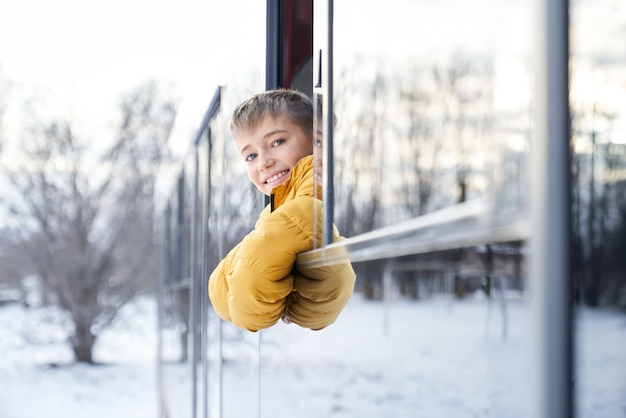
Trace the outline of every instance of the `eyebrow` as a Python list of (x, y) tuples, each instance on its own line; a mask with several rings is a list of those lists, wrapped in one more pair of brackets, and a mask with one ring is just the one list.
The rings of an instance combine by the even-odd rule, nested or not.
[[(285, 129), (275, 129), (262, 136), (263, 140), (265, 140), (270, 137), (276, 134), (287, 132), (289, 131)], [(240, 151), (241, 154), (244, 154), (245, 150), (250, 147), (250, 144), (248, 144), (244, 146)]]
[(267, 138), (279, 133), (283, 133), (288, 131), (285, 129), (276, 129), (274, 130), (269, 132), (263, 136), (263, 139), (267, 139)]

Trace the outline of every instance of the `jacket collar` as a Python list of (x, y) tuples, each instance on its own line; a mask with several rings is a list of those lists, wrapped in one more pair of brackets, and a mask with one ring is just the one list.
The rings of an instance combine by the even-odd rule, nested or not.
[[(294, 167), (290, 172), (286, 181), (272, 190), (270, 197), (271, 211), (279, 207), (287, 201), (299, 196), (315, 196), (313, 180), (313, 156), (309, 155), (304, 157), (296, 163)], [(321, 186), (318, 187), (317, 197), (321, 199)]]

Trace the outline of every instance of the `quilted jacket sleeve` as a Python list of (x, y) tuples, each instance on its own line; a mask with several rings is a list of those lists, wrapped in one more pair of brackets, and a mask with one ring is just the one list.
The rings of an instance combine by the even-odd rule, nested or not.
[(312, 224), (312, 208), (314, 197), (300, 197), (286, 203), (273, 212), (263, 211), (253, 231), (244, 238), (220, 263), (209, 278), (209, 295), (214, 308), (222, 318), (250, 331), (255, 331), (272, 326), (279, 320), (286, 306), (286, 299), (293, 289), (293, 279), (292, 270), (297, 254), (309, 250), (313, 247)]
[[(334, 323), (352, 295), (356, 279), (356, 275), (346, 254), (345, 259), (336, 264), (297, 271), (294, 278), (294, 290), (287, 300), (286, 313), (293, 322), (301, 326), (315, 330), (320, 330)], [(345, 239), (335, 233), (335, 242)]]

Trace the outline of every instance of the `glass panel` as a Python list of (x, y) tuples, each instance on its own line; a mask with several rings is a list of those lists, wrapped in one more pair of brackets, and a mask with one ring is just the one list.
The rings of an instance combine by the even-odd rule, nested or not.
[[(519, 2), (447, 1), (436, 3), (393, 0), (383, 8), (357, 1), (334, 2), (334, 153), (335, 223), (343, 236), (352, 237), (471, 200), (483, 200), (489, 210), (487, 217), (513, 221), (525, 216), (527, 178), (526, 168), (531, 116), (530, 71), (527, 59), (530, 39), (529, 6)], [(272, 416), (502, 416), (521, 417), (529, 415), (528, 366), (528, 310), (524, 279), (524, 242), (518, 241), (452, 249), (442, 252), (354, 263), (358, 281), (354, 296), (335, 324), (317, 333), (281, 324), (262, 332), (262, 412)]]
[[(211, 139), (199, 147), (199, 194), (208, 199), (201, 220), (197, 218), (192, 231), (190, 215), (193, 203), (187, 191), (183, 191), (183, 199), (180, 203), (175, 195), (171, 200), (172, 213), (168, 247), (169, 281), (163, 286), (160, 301), (163, 312), (160, 333), (162, 343), (160, 369), (161, 409), (171, 417), (191, 417), (195, 408), (196, 416), (245, 416), (258, 409), (258, 337), (222, 324), (208, 302), (206, 279), (219, 260), (250, 230), (263, 205), (263, 199), (250, 184), (228, 130), (229, 117), (219, 115), (210, 125)], [(190, 150), (213, 94), (218, 85), (224, 86), (221, 107), (229, 113), (238, 102), (261, 90), (264, 68), (263, 53), (265, 42), (265, 3), (252, 0), (241, 2), (216, 2), (207, 21), (207, 50), (197, 52), (178, 111), (169, 142), (176, 163), (164, 173), (158, 192), (162, 195), (176, 188), (176, 176), (180, 169), (177, 165), (195, 151)], [(198, 334), (189, 334), (191, 251), (195, 251), (196, 260), (202, 260), (202, 277), (199, 281), (201, 296), (194, 292), (195, 307), (193, 314), (203, 325)], [(204, 248), (190, 248), (192, 232), (197, 233), (196, 228), (202, 228), (206, 241)], [(198, 368), (191, 368), (191, 346), (200, 351)], [(251, 349), (240, 355), (237, 348), (242, 344), (253, 344)], [(195, 369), (196, 404), (192, 402)], [(196, 186), (185, 179), (185, 188)], [(209, 190), (208, 195), (202, 192), (203, 188)]]
[[(265, 1), (241, 0), (236, 2), (227, 1), (211, 2), (211, 13), (206, 15), (206, 40), (204, 49), (195, 51), (191, 60), (180, 65), (194, 65), (189, 71), (184, 88), (183, 94), (177, 110), (177, 115), (169, 140), (169, 144), (179, 161), (183, 159), (197, 133), (215, 89), (219, 86), (223, 86), (228, 90), (231, 97), (243, 99), (250, 92), (259, 92), (263, 87), (265, 64), (264, 60), (265, 46)], [(226, 109), (233, 109), (227, 102)]]
[(575, 312), (575, 390), (577, 416), (616, 417), (626, 415), (626, 318), (620, 308), (626, 306), (626, 179), (626, 66), (623, 43), (617, 40), (618, 33), (623, 33), (626, 26), (626, 10), (622, 1), (609, 0), (604, 2), (576, 1), (571, 4), (571, 77), (572, 145), (574, 152), (572, 160), (572, 210), (573, 238), (572, 247), (574, 296), (577, 308)]
[[(160, 377), (163, 400), (162, 406), (170, 417), (184, 417), (191, 416), (191, 395), (193, 382), (190, 375), (191, 367), (189, 363), (189, 329), (190, 295), (189, 282), (187, 274), (189, 265), (187, 249), (188, 245), (187, 241), (189, 226), (188, 218), (185, 214), (184, 203), (186, 199), (185, 183), (183, 174), (178, 187), (170, 200), (170, 205), (169, 258), (169, 277), (165, 277), (161, 298), (163, 313), (163, 319), (160, 330), (161, 342), (161, 373)], [(181, 405), (181, 408), (174, 408), (175, 405)]]
[(209, 272), (207, 248), (208, 227), (209, 179), (209, 130), (205, 128), (197, 148), (198, 162), (198, 220), (197, 229), (198, 237), (197, 254), (199, 262), (199, 275), (196, 290), (199, 303), (197, 310), (199, 324), (197, 337), (198, 361), (196, 369), (197, 379), (197, 391), (198, 401), (197, 405), (198, 417), (209, 417), (208, 406), (208, 369), (207, 346), (207, 334), (209, 303), (206, 283)]
[(530, 123), (530, 79), (526, 56), (530, 36), (526, 19), (528, 6), (517, 2), (462, 1), (420, 2), (394, 0), (383, 8), (364, 6), (355, 0), (335, 3), (334, 66), (334, 109), (337, 120), (335, 136), (336, 223), (344, 236), (352, 236), (472, 199), (486, 199), (494, 204), (494, 213), (500, 216), (523, 209), (526, 184), (525, 169)]
[[(524, 241), (457, 248), (440, 252), (354, 263), (358, 278), (354, 296), (336, 323), (318, 333), (281, 323), (263, 332), (249, 333), (221, 321), (210, 307), (202, 305), (207, 340), (203, 350), (207, 386), (197, 393), (209, 400), (202, 412), (211, 416), (395, 416), (486, 416), (525, 417), (530, 415), (530, 364)], [(343, 236), (351, 237), (468, 201), (485, 201), (490, 212), (485, 217), (513, 220), (526, 216), (526, 168), (532, 104), (529, 47), (533, 34), (528, 3), (519, 1), (447, 0), (440, 2), (388, 1), (383, 9), (372, 2), (349, 0), (334, 3), (335, 222)], [(618, 308), (625, 306), (626, 166), (626, 81), (622, 45), (616, 41), (626, 24), (620, 0), (571, 2), (572, 46), (571, 50), (573, 277), (576, 304), (575, 389), (577, 416), (620, 417), (626, 410), (625, 321)], [(221, 114), (211, 125), (210, 158), (200, 163), (199, 174), (208, 172), (209, 201), (201, 224), (209, 239), (201, 255), (207, 276), (219, 261), (253, 226), (264, 200), (249, 182), (227, 128), (233, 106), (259, 90), (260, 66), (223, 61), (224, 74), (228, 74)], [(170, 201), (168, 236), (161, 300), (161, 374), (166, 408), (171, 416), (191, 416), (191, 369), (188, 363), (189, 290), (186, 286), (190, 225), (176, 195)], [(172, 135), (187, 142), (195, 133), (201, 116)], [(244, 44), (237, 57), (260, 56), (257, 43)], [(251, 24), (263, 33), (261, 13), (254, 13)]]
[[(220, 114), (210, 125), (211, 138), (210, 173), (210, 195), (208, 219), (208, 246), (207, 250), (209, 273), (216, 267), (218, 263), (252, 228), (263, 206), (263, 198), (247, 177), (245, 166), (228, 130), (230, 115), (234, 106), (257, 91), (241, 89), (236, 91), (226, 89), (222, 97), (222, 110), (228, 114)], [(208, 313), (207, 345), (208, 369), (208, 385), (209, 413), (218, 416), (230, 417), (247, 416), (256, 416), (259, 406), (259, 334), (250, 333), (220, 320), (214, 310), (210, 309)]]
[[(472, 416), (529, 417), (527, 381), (529, 369), (523, 359), (527, 358), (525, 343), (527, 318), (526, 304), (508, 288), (507, 277), (503, 272), (495, 275), (492, 298), (486, 298), (481, 290), (474, 292), (472, 297), (459, 301), (450, 296), (454, 285), (454, 278), (450, 272), (435, 268), (431, 259), (431, 272), (415, 268), (425, 265), (425, 260), (386, 260), (368, 263), (366, 268), (380, 273), (381, 280), (385, 285), (377, 299), (369, 299), (362, 293), (355, 294), (337, 322), (324, 330), (316, 332), (281, 323), (262, 332), (262, 416), (283, 417), (306, 416), (369, 417), (405, 417), (428, 416), (463, 417)], [(416, 290), (414, 299), (402, 296), (400, 289), (412, 285)]]
[[(204, 364), (204, 342), (206, 319), (203, 315), (203, 309), (207, 308), (206, 275), (204, 268), (205, 260), (203, 242), (203, 233), (206, 229), (206, 223), (203, 214), (207, 172), (207, 149), (199, 144), (187, 161), (187, 176), (194, 176), (190, 183), (192, 197), (190, 206), (191, 226), (191, 246), (190, 250), (192, 286), (191, 295), (190, 342), (190, 361), (192, 365), (192, 379), (194, 383), (193, 402), (194, 407), (193, 412), (195, 417), (207, 416), (202, 412), (206, 409), (203, 400), (206, 388), (203, 370)], [(202, 136), (206, 139), (206, 135)]]

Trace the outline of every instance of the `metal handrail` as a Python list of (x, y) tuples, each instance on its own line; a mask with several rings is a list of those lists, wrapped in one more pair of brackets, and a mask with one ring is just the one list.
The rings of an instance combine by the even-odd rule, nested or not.
[(487, 201), (477, 199), (441, 209), (415, 218), (340, 241), (321, 248), (298, 254), (296, 261), (296, 268), (303, 269), (335, 264), (348, 261), (357, 262), (452, 249), (492, 242), (507, 242), (527, 239), (529, 235), (529, 226), (526, 214), (523, 209), (504, 218), (494, 216)]

